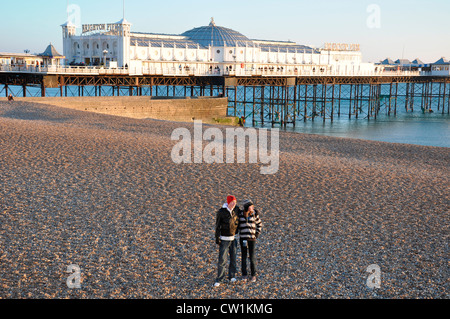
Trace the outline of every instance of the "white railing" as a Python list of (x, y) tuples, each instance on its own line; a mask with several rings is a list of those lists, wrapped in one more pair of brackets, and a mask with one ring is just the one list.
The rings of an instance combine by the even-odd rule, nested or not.
[(144, 67), (139, 73), (137, 69), (130, 68), (130, 74), (155, 75), (180, 76), (210, 76), (214, 75), (219, 76), (224, 74), (215, 70), (210, 70), (204, 65), (200, 65), (196, 67)]
[(140, 68), (109, 68), (89, 66), (53, 66), (41, 67), (18, 65), (4, 65), (0, 66), (0, 72), (31, 73), (52, 74), (107, 75), (154, 75), (177, 76), (288, 76), (292, 77), (311, 76), (413, 76), (426, 75), (418, 71), (360, 71), (354, 72), (329, 70), (322, 66), (318, 66), (314, 69), (307, 69), (297, 68), (293, 69), (279, 68), (244, 69), (237, 65), (235, 69), (228, 70), (224, 65), (217, 66), (216, 63), (212, 69), (211, 64), (196, 64), (195, 66), (189, 67), (185, 66), (179, 67), (158, 65)]
[(419, 71), (383, 71), (381, 74), (381, 76), (420, 76), (421, 74), (421, 72)]
[(0, 72), (28, 73), (53, 74), (90, 74), (94, 75), (107, 74), (129, 74), (128, 70), (124, 68), (107, 68), (87, 66), (38, 66), (10, 65), (2, 65), (0, 68)]
[(316, 77), (325, 76), (420, 76), (420, 71), (397, 71), (393, 72), (379, 71), (369, 71), (349, 72), (326, 70), (321, 71), (319, 70), (314, 71), (312, 70), (290, 70), (286, 71), (268, 70), (238, 70), (234, 71), (225, 71), (223, 75), (242, 76), (299, 76), (297, 77), (306, 76), (318, 76)]

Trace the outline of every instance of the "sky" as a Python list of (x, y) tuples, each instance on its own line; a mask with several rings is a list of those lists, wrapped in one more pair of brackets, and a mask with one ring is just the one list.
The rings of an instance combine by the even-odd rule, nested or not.
[(302, 44), (320, 47), (327, 43), (360, 43), (364, 62), (378, 62), (386, 58), (396, 59), (403, 58), (411, 60), (418, 58), (427, 63), (435, 62), (442, 57), (450, 58), (450, 0), (255, 0), (229, 0), (225, 1), (185, 0), (156, 1), (152, 0), (125, 0), (125, 11), (122, 0), (0, 0), (0, 9), (3, 14), (0, 20), (0, 52), (22, 52), (27, 49), (32, 53), (42, 53), (50, 42), (54, 44), (57, 50), (62, 52), (62, 33), (60, 25), (66, 22), (69, 16), (74, 23), (86, 24), (113, 23), (119, 21), (125, 12), (125, 17), (132, 24), (132, 31), (173, 34), (180, 34), (195, 27), (208, 25), (213, 16), (217, 25), (233, 29), (252, 39), (293, 41)]

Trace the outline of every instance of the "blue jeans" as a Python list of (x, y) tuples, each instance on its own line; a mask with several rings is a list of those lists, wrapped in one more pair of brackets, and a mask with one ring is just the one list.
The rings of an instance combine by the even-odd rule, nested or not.
[(219, 250), (218, 273), (217, 277), (216, 282), (221, 282), (225, 279), (226, 258), (228, 253), (230, 260), (228, 279), (235, 278), (236, 272), (236, 262), (237, 244), (237, 240), (229, 241), (222, 240), (220, 244)]

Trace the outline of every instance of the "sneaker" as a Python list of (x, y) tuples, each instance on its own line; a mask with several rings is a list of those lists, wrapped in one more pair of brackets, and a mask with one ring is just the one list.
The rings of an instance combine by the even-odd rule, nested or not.
[(230, 281), (231, 283), (235, 283), (237, 281), (236, 278), (231, 278)]
[(214, 287), (219, 287), (220, 285), (220, 283), (219, 282), (215, 282), (214, 285)]
[(251, 283), (257, 282), (256, 281), (256, 276), (253, 276), (249, 278), (251, 279), (247, 280)]

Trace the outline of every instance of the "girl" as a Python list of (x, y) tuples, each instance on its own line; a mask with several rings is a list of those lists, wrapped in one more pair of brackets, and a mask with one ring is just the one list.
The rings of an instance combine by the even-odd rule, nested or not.
[[(243, 203), (244, 205), (244, 210), (240, 212), (239, 217), (239, 226), (240, 242), (242, 257), (241, 265), (243, 277), (249, 282), (256, 282), (256, 259), (255, 248), (257, 239), (261, 233), (262, 225), (259, 215), (258, 211), (254, 207), (253, 201), (248, 200)], [(247, 268), (247, 252), (249, 253), (250, 261), (250, 267), (251, 275), (252, 276), (248, 277)]]

